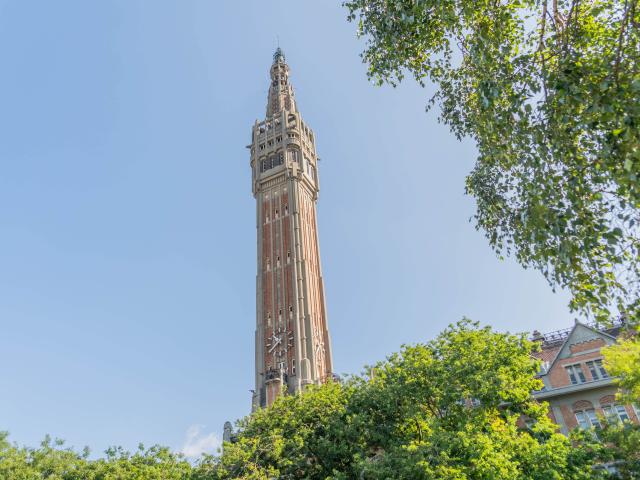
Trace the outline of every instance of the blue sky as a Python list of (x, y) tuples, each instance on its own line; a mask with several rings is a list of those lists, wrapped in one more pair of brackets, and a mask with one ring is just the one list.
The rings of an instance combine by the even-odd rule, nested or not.
[(322, 186), (319, 204), (319, 232), (334, 360), (337, 372), (357, 372), (407, 343), (426, 341), (463, 315), (507, 331), (554, 330), (572, 324), (565, 294), (553, 294), (540, 273), (524, 270), (511, 260), (499, 261), (469, 220), (475, 207), (471, 198), (464, 196), (464, 177), (474, 163), (473, 143), (457, 142), (433, 112), (424, 113), (430, 91), (407, 82), (396, 89), (371, 85), (358, 55), (363, 47), (339, 2), (136, 0), (35, 2), (0, 0), (0, 356), (0, 429), (10, 430), (13, 441), (35, 445), (47, 432), (77, 447), (89, 445), (96, 454), (110, 445), (164, 444), (191, 453), (215, 446), (224, 422), (249, 413), (254, 364), (255, 208), (250, 189), (248, 145), (252, 122), (264, 116), (269, 68), (278, 37), (290, 65), (299, 108), (316, 133)]

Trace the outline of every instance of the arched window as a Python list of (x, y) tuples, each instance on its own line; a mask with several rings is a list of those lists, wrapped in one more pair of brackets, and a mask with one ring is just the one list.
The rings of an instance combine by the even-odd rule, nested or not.
[(592, 403), (590, 401), (582, 400), (575, 402), (572, 406), (576, 420), (580, 427), (584, 429), (588, 429), (592, 427), (601, 428), (601, 425)]
[(614, 404), (604, 405), (602, 408), (606, 419), (609, 423), (613, 423), (630, 421), (629, 415), (624, 405)]

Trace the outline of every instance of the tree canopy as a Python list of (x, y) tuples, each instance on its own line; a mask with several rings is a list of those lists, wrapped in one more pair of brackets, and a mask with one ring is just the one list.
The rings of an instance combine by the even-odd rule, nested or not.
[(0, 435), (0, 478), (15, 480), (140, 480), (306, 479), (343, 480), (351, 479), (470, 480), (500, 479), (505, 480), (572, 480), (612, 478), (598, 463), (615, 462), (624, 479), (640, 478), (639, 443), (640, 427), (627, 423), (606, 425), (597, 433), (579, 430), (570, 439), (556, 432), (556, 427), (547, 416), (547, 406), (534, 401), (530, 392), (541, 387), (535, 376), (540, 366), (531, 354), (538, 347), (521, 335), (498, 333), (465, 320), (449, 328), (429, 343), (407, 346), (360, 374), (341, 381), (308, 388), (297, 395), (281, 395), (271, 407), (259, 410), (239, 421), (235, 439), (217, 456), (204, 455), (193, 462), (163, 446), (140, 447), (134, 454), (120, 448), (109, 448), (103, 458), (91, 459), (88, 449), (78, 452), (46, 437), (38, 449), (10, 445), (6, 433)]
[(110, 448), (105, 453), (105, 457), (94, 460), (89, 459), (90, 452), (86, 447), (82, 453), (77, 452), (70, 448), (65, 448), (63, 440), (53, 440), (48, 436), (38, 448), (18, 447), (9, 443), (7, 432), (0, 432), (0, 478), (10, 480), (186, 480), (192, 479), (193, 467), (182, 455), (173, 453), (166, 447), (154, 446), (147, 449), (140, 445), (138, 451), (132, 454), (121, 448)]
[(343, 3), (367, 44), (362, 56), (369, 67), (369, 76), (377, 83), (398, 84), (408, 73), (422, 84), (430, 80), (437, 89), (428, 106), (439, 105), (441, 119), (458, 138), (469, 137), (475, 141), (478, 151), (477, 161), (466, 182), (466, 190), (477, 200), (476, 222), (498, 254), (513, 252), (522, 265), (539, 269), (553, 286), (566, 287), (572, 294), (571, 306), (605, 322), (618, 312), (637, 323), (640, 309), (640, 143), (640, 10), (637, 0), (350, 0)]

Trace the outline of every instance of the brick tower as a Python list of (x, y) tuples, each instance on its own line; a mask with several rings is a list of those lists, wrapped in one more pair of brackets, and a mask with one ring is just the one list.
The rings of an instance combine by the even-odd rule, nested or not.
[(314, 133), (305, 123), (297, 109), (293, 89), (289, 81), (289, 68), (279, 47), (274, 54), (265, 120), (253, 125), (251, 146), (252, 190), (257, 203), (257, 258), (255, 390), (252, 401), (253, 409), (271, 405), (283, 388), (293, 394), (309, 384), (320, 384), (332, 375), (332, 359), (326, 312), (317, 232), (316, 209), (319, 187), (317, 159)]

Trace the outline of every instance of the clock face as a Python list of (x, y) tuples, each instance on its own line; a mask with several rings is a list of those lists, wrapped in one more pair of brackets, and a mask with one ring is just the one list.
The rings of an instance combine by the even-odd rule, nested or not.
[(273, 332), (272, 336), (267, 339), (267, 345), (268, 353), (273, 353), (278, 347), (282, 348), (284, 339), (284, 336), (282, 332)]
[(279, 332), (272, 332), (271, 336), (268, 337), (266, 343), (267, 352), (270, 354), (274, 353), (279, 356), (283, 356), (288, 348), (293, 347), (293, 333), (289, 332), (277, 331)]

